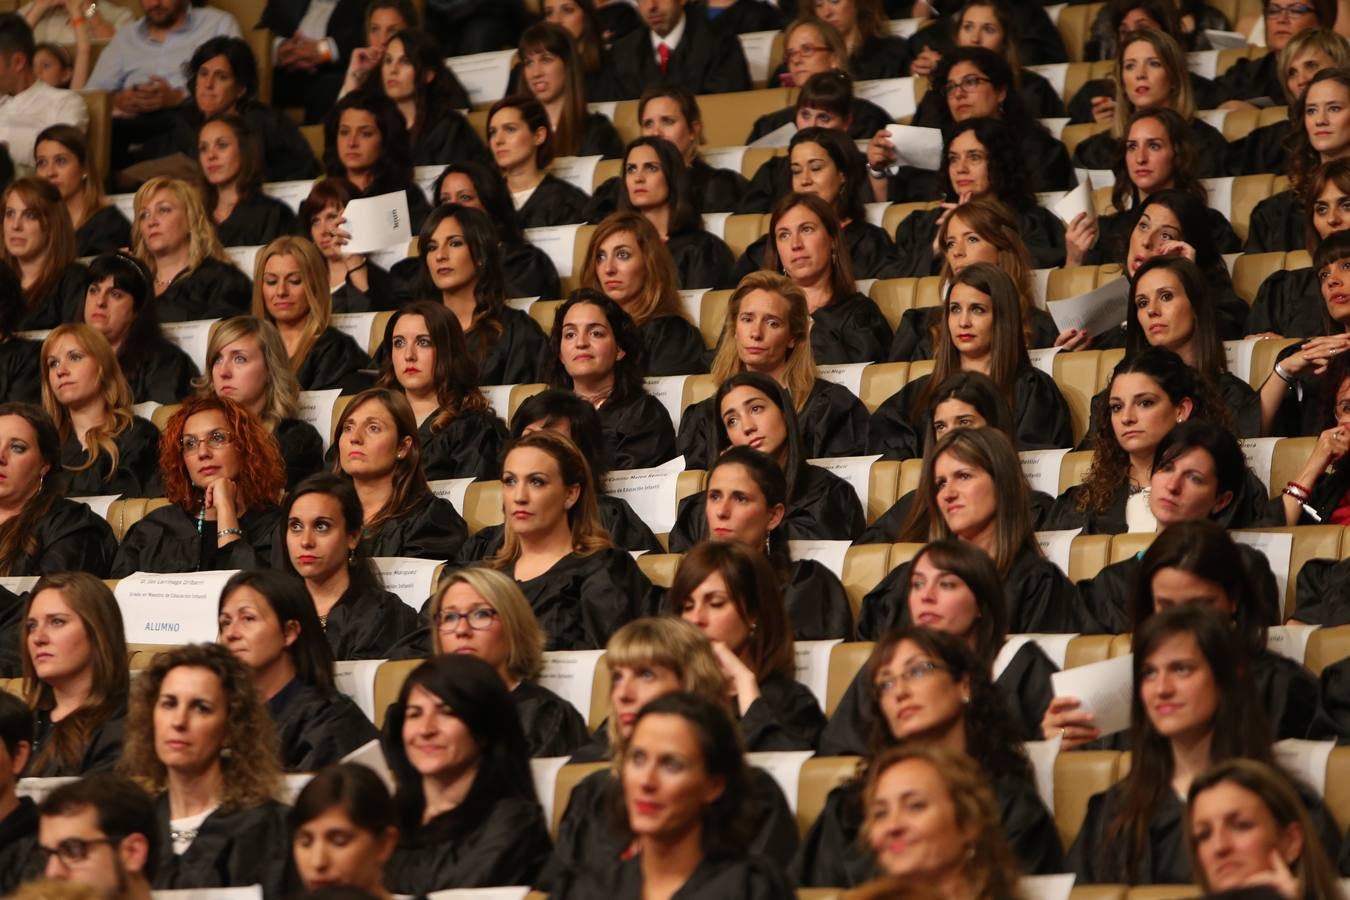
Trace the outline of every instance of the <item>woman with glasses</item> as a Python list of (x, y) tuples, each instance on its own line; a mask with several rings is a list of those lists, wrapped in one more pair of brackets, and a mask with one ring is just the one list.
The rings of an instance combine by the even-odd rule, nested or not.
[(1337, 24), (1339, 14), (1337, 0), (1268, 0), (1263, 5), (1265, 42), (1271, 52), (1256, 59), (1242, 59), (1215, 80), (1228, 97), (1236, 100), (1277, 99), (1283, 96), (1282, 77), (1279, 66), (1281, 52), (1295, 35), (1313, 28), (1333, 29)]
[[(838, 32), (828, 22), (811, 15), (802, 15), (784, 30), (784, 60), (788, 70), (779, 76), (782, 86), (802, 88), (796, 104), (758, 118), (746, 140), (748, 145), (794, 121), (798, 127), (840, 127), (853, 139), (866, 139), (888, 124), (892, 117), (874, 103), (855, 96), (852, 82), (847, 69), (847, 53)], [(815, 121), (823, 112), (829, 117), (827, 122)], [(828, 77), (816, 80), (822, 73)]]

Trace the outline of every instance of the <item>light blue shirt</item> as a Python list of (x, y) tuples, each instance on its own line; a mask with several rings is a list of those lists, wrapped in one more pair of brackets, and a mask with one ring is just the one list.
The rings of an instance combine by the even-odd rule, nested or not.
[(147, 21), (143, 17), (130, 26), (119, 30), (100, 54), (86, 87), (87, 90), (119, 91), (148, 81), (155, 76), (162, 78), (175, 89), (186, 89), (187, 79), (184, 68), (198, 47), (209, 39), (220, 36), (242, 37), (238, 24), (231, 14), (215, 8), (190, 6), (183, 23), (161, 41), (151, 38)]

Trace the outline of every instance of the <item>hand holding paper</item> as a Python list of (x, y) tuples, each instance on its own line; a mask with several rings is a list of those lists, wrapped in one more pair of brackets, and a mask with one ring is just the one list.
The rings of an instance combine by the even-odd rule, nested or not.
[(349, 254), (369, 253), (398, 245), (406, 246), (413, 239), (406, 192), (402, 190), (374, 197), (354, 199), (348, 203), (343, 213), (350, 239), (344, 249)]
[(936, 171), (941, 168), (943, 144), (942, 132), (938, 129), (891, 123), (886, 128), (897, 155), (897, 162), (890, 170), (890, 174), (895, 175), (900, 165), (904, 165), (928, 171)]
[(1077, 329), (1095, 336), (1119, 327), (1125, 320), (1128, 310), (1129, 281), (1122, 276), (1079, 297), (1048, 302), (1048, 309), (1061, 332)]
[(1133, 655), (1128, 654), (1096, 663), (1067, 669), (1053, 674), (1051, 678), (1053, 691), (1056, 697), (1070, 696), (1079, 698), (1081, 710), (1092, 713), (1094, 723), (1100, 734), (1107, 735), (1129, 728), (1133, 693)]

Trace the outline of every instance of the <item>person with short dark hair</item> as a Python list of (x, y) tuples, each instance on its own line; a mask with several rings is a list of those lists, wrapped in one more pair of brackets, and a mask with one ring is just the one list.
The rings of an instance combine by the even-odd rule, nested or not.
[(636, 99), (650, 84), (670, 82), (682, 84), (697, 94), (707, 94), (751, 90), (752, 84), (744, 52), (736, 35), (710, 22), (699, 7), (694, 6), (694, 14), (688, 14), (688, 0), (651, 0), (640, 9), (645, 25), (617, 40), (610, 50), (611, 78), (604, 95), (592, 100), (613, 100)]
[(262, 184), (264, 176), (262, 148), (251, 127), (241, 115), (226, 113), (208, 118), (199, 131), (196, 158), (203, 176), (206, 204), (223, 246), (256, 246), (298, 231), (296, 215), (290, 206), (263, 193)]
[(506, 182), (522, 226), (526, 228), (554, 226), (584, 222), (588, 196), (577, 187), (549, 173), (548, 168), (556, 156), (553, 126), (543, 105), (534, 97), (506, 97), (494, 103), (487, 113), (487, 142), (498, 168)]
[(68, 124), (83, 130), (88, 126), (89, 112), (83, 98), (73, 91), (54, 87), (37, 77), (34, 71), (35, 42), (31, 28), (19, 13), (0, 14), (0, 57), (5, 61), (0, 68), (0, 96), (5, 100), (0, 106), (0, 138), (9, 148), (16, 165), (27, 168), (34, 164), (34, 145), (36, 136), (51, 125)]
[(331, 900), (390, 900), (391, 894), (383, 887), (384, 869), (399, 840), (394, 805), (383, 780), (371, 769), (360, 764), (344, 763), (330, 766), (316, 774), (299, 793), (289, 815), (292, 852), (301, 881), (313, 890), (306, 897)]
[(103, 772), (57, 788), (38, 805), (39, 825), (38, 859), (45, 859), (44, 876), (49, 879), (86, 884), (96, 889), (102, 900), (150, 900), (151, 880), (163, 850), (152, 798), (134, 781), (124, 775)]
[(37, 842), (38, 818), (35, 804), (31, 799), (17, 796), (17, 782), (31, 755), (33, 728), (31, 712), (19, 698), (0, 689), (0, 892), (6, 895), (22, 881), (40, 873), (41, 868), (34, 850)]

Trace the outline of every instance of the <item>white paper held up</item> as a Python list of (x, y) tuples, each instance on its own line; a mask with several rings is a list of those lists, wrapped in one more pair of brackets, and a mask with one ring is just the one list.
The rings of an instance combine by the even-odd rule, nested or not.
[(1064, 222), (1066, 226), (1072, 223), (1077, 216), (1083, 213), (1087, 213), (1089, 221), (1097, 219), (1092, 197), (1091, 179), (1079, 182), (1077, 187), (1069, 191), (1053, 206), (1051, 211)]
[(788, 147), (797, 130), (797, 126), (793, 120), (761, 136), (746, 146), (756, 148), (768, 148), (775, 149)]
[(1127, 654), (1100, 662), (1068, 669), (1052, 674), (1051, 678), (1054, 695), (1078, 697), (1082, 710), (1093, 713), (1095, 725), (1104, 736), (1129, 728), (1133, 690), (1133, 655)]
[(887, 126), (887, 131), (898, 156), (897, 164), (891, 167), (891, 175), (896, 173), (901, 165), (909, 166), (927, 171), (937, 171), (941, 166), (943, 145), (942, 132), (938, 129), (892, 123)]
[(406, 248), (413, 236), (406, 192), (401, 190), (367, 198), (360, 198), (349, 201), (343, 213), (346, 220), (345, 227), (352, 237), (343, 251), (350, 254), (364, 254), (401, 245)]
[(1094, 336), (1103, 334), (1120, 326), (1127, 314), (1129, 281), (1123, 276), (1078, 297), (1047, 302), (1047, 307), (1059, 330), (1064, 331), (1073, 328), (1086, 331)]
[(903, 119), (913, 117), (917, 107), (914, 76), (884, 79), (859, 81), (855, 82), (855, 96), (865, 99), (879, 106), (896, 119)]

